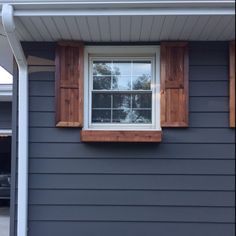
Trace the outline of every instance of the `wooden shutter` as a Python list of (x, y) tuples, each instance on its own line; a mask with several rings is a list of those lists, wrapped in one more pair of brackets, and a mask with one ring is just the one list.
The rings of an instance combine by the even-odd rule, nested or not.
[(235, 41), (231, 41), (229, 45), (229, 75), (230, 79), (229, 84), (230, 82), (229, 88), (230, 86), (229, 93), (230, 98), (229, 103), (229, 108), (230, 116), (229, 114), (230, 123), (230, 127), (235, 128)]
[(188, 44), (184, 42), (162, 42), (161, 45), (161, 127), (188, 127), (188, 117), (189, 113), (188, 108), (189, 93), (188, 84)]
[(84, 48), (82, 43), (73, 43), (61, 42), (57, 44), (56, 53), (56, 126), (61, 127), (82, 127), (83, 123), (83, 56), (84, 58), (83, 48)]

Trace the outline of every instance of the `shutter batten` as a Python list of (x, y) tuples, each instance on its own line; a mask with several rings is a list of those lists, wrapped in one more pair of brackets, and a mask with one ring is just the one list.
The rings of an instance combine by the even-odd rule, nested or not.
[(183, 42), (176, 42), (178, 43), (170, 42), (162, 42), (161, 45), (161, 127), (188, 127), (188, 118), (189, 114), (188, 107), (188, 96), (189, 91), (188, 86), (188, 69), (189, 65), (188, 60), (188, 44)]
[(84, 47), (82, 43), (59, 42), (57, 46), (56, 51), (56, 127), (83, 127), (83, 62), (84, 52), (83, 54)]
[(231, 128), (235, 128), (235, 41), (231, 41), (229, 45), (229, 114), (229, 120), (230, 126)]

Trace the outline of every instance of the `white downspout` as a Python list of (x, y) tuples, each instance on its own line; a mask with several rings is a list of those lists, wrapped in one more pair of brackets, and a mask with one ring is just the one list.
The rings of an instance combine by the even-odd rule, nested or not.
[(27, 236), (28, 198), (28, 75), (27, 62), (20, 42), (16, 35), (15, 29), (14, 16), (14, 11), (12, 6), (8, 4), (4, 4), (2, 8), (2, 20), (5, 32), (7, 37), (18, 66), (19, 79), (18, 82), (18, 194), (17, 217), (17, 236)]

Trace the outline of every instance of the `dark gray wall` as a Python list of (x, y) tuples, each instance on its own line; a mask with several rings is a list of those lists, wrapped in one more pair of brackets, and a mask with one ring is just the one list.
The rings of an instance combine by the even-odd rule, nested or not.
[(164, 141), (158, 144), (130, 144), (120, 143), (92, 144), (80, 143), (79, 129), (67, 128), (55, 128), (54, 68), (51, 64), (54, 57), (54, 44), (24, 44), (26, 54), (46, 59), (41, 64), (31, 58), (29, 62), (30, 66), (30, 138), (29, 153), (30, 157), (29, 166), (29, 236), (78, 236), (154, 236), (158, 235), (167, 236), (234, 236), (234, 230), (234, 141), (234, 130), (228, 128), (228, 52), (227, 43), (194, 43), (190, 44), (190, 127), (185, 129), (163, 129)]
[(10, 102), (1, 102), (0, 100), (0, 129), (11, 129), (12, 113), (12, 103)]

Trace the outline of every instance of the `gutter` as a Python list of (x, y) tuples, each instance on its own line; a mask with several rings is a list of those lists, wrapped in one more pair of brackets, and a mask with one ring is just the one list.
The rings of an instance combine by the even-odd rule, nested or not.
[(190, 8), (121, 8), (103, 9), (97, 8), (99, 9), (74, 9), (76, 10), (68, 9), (62, 10), (58, 9), (46, 10), (48, 9), (42, 10), (33, 9), (31, 10), (17, 10), (14, 15), (19, 17), (24, 16), (32, 17), (39, 16), (97, 16), (151, 16), (149, 15), (156, 16), (175, 16), (184, 15), (184, 16), (188, 15), (192, 16), (193, 15), (234, 15), (235, 13), (234, 9), (228, 8), (217, 8), (211, 7), (213, 8), (196, 8), (198, 9)]
[(12, 51), (18, 66), (18, 77), (19, 81), (18, 94), (18, 110), (19, 108), (18, 117), (18, 194), (17, 217), (17, 236), (27, 236), (28, 200), (28, 73), (27, 62), (20, 42), (16, 35), (15, 28), (16, 30), (14, 19), (14, 11), (12, 6), (4, 3), (2, 10), (2, 21), (7, 38)]
[(109, 0), (99, 1), (94, 0), (92, 1), (62, 1), (58, 0), (56, 1), (47, 0), (43, 1), (9, 1), (14, 7), (14, 16), (24, 17), (25, 16), (89, 16), (104, 16), (141, 15), (139, 16), (146, 15), (235, 15), (235, 2), (232, 0), (189, 0), (185, 1), (181, 0), (139, 1), (129, 1), (131, 0), (123, 1), (113, 1)]

